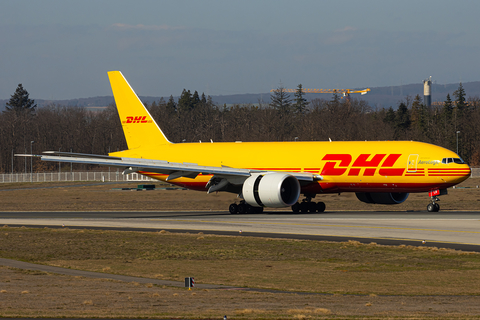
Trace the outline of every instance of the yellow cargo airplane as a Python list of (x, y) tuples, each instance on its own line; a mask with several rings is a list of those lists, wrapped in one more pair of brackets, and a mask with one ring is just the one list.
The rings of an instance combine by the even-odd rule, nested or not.
[[(293, 212), (324, 212), (325, 203), (311, 201), (317, 194), (330, 193), (355, 192), (360, 201), (375, 204), (398, 204), (404, 202), (410, 193), (428, 192), (431, 200), (427, 207), (428, 212), (440, 211), (437, 196), (447, 194), (447, 188), (466, 180), (471, 174), (469, 166), (454, 152), (441, 147), (425, 143), (409, 141), (353, 141), (331, 142), (249, 142), (195, 143), (173, 143), (168, 140), (121, 73), (112, 70), (108, 74), (127, 144), (128, 150), (110, 153), (106, 156), (49, 151), (37, 156), (46, 161), (83, 163), (125, 168), (124, 174), (135, 172), (176, 185), (209, 193), (220, 191), (236, 193), (242, 199), (239, 204), (234, 203), (228, 208), (231, 213), (253, 213), (262, 212), (264, 207), (277, 208), (291, 206)], [(306, 197), (299, 202), (301, 193)]]

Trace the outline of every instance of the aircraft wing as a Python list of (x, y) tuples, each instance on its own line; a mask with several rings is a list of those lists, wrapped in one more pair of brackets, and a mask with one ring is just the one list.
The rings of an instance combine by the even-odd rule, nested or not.
[[(38, 157), (43, 161), (91, 164), (114, 167), (124, 168), (123, 174), (127, 174), (135, 172), (149, 172), (165, 174), (169, 174), (167, 181), (182, 177), (195, 178), (198, 174), (213, 175), (217, 182), (222, 179), (231, 184), (242, 184), (247, 178), (256, 173), (265, 173), (269, 171), (239, 168), (206, 166), (201, 166), (194, 163), (178, 163), (159, 160), (119, 157), (100, 155), (51, 151), (47, 151), (40, 155), (18, 154), (15, 156)], [(321, 180), (320, 176), (311, 173), (283, 172), (291, 175), (302, 181), (309, 182), (307, 181)], [(220, 184), (216, 183), (209, 188), (209, 193), (221, 190)]]

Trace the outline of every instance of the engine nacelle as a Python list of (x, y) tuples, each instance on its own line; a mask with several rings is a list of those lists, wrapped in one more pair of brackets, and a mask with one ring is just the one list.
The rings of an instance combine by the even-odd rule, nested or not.
[(250, 205), (256, 207), (286, 207), (291, 206), (298, 201), (300, 194), (300, 182), (293, 176), (288, 174), (278, 173), (268, 173), (264, 174), (253, 175), (246, 179), (242, 188), (243, 199)]
[(399, 204), (404, 202), (408, 197), (409, 193), (356, 193), (357, 198), (361, 201), (366, 203), (379, 204)]

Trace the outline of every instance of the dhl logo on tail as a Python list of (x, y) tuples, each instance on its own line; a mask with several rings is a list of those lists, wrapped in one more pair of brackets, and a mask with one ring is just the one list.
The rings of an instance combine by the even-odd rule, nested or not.
[(145, 119), (148, 117), (144, 116), (128, 116), (127, 115), (126, 120), (122, 121), (122, 123), (128, 123), (126, 124), (135, 123), (151, 123), (154, 121), (150, 120)]

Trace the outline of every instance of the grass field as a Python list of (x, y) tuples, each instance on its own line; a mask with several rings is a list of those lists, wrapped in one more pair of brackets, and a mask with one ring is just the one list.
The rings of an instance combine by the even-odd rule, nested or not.
[[(137, 183), (110, 184), (77, 182), (69, 183), (18, 183), (0, 184), (0, 195), (1, 211), (98, 211), (112, 211), (116, 210), (137, 211), (190, 210), (221, 210), (228, 211), (229, 204), (239, 200), (235, 194), (221, 192), (208, 195), (204, 192), (185, 190), (124, 191), (120, 188), (135, 188)], [(359, 201), (353, 193), (343, 193), (339, 194), (324, 194), (316, 197), (314, 201), (324, 201), (327, 207), (326, 211), (339, 210), (367, 210), (371, 211), (386, 210), (411, 211), (426, 211), (426, 207), (429, 202), (428, 193), (413, 194), (402, 204), (391, 206), (366, 204)], [(440, 197), (441, 210), (480, 210), (480, 182), (480, 178), (473, 178), (465, 181), (456, 188), (448, 189), (449, 194)], [(157, 187), (167, 186), (157, 184)], [(290, 211), (290, 208), (280, 209)]]

